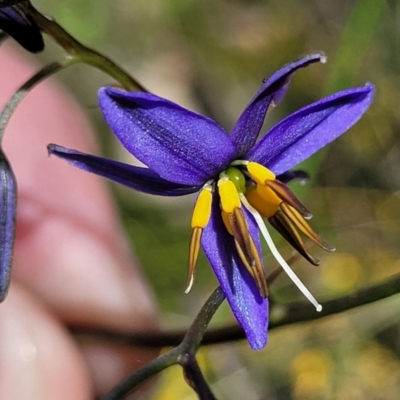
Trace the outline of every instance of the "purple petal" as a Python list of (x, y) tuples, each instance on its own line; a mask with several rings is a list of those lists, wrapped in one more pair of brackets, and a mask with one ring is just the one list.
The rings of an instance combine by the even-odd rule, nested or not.
[(0, 219), (1, 217), (0, 226), (1, 227), (0, 234), (0, 302), (4, 300), (8, 290), (10, 279), (13, 254), (15, 230), (16, 207), (17, 201), (17, 188), (15, 178), (11, 168), (4, 154), (0, 153), (0, 177), (1, 181), (0, 192)]
[(39, 28), (29, 15), (25, 15), (21, 7), (16, 6), (12, 7), (5, 7), (0, 10), (0, 29), (7, 33), (12, 37), (22, 46), (27, 50), (33, 53), (41, 52), (44, 48), (44, 42)]
[(200, 187), (180, 185), (167, 181), (160, 177), (153, 171), (147, 168), (142, 168), (100, 157), (94, 156), (53, 144), (49, 144), (48, 147), (49, 154), (58, 156), (76, 167), (96, 174), (139, 191), (155, 195), (168, 196), (179, 196), (193, 193), (199, 190)]
[(363, 87), (344, 90), (305, 107), (292, 114), (273, 127), (247, 155), (246, 159), (257, 162), (269, 168), (277, 175), (282, 174), (310, 156), (345, 132), (361, 118), (371, 104), (374, 93), (374, 85), (368, 84)]
[[(257, 350), (262, 348), (266, 345), (267, 339), (268, 309), (268, 301), (262, 298), (254, 281), (239, 258), (235, 247), (233, 238), (226, 230), (221, 218), (221, 212), (219, 206), (219, 199), (216, 195), (213, 200), (213, 206), (211, 218), (202, 235), (202, 247), (226, 296), (233, 313), (245, 332), (250, 345), (252, 349)], [(252, 217), (247, 218), (252, 236), (261, 254), (260, 244), (256, 225)]]
[(183, 108), (169, 101), (148, 93), (134, 92), (128, 92), (112, 88), (102, 88), (99, 92), (99, 101), (106, 120), (126, 149), (163, 178), (169, 181), (191, 186), (201, 185), (224, 169), (235, 156), (235, 148), (229, 137), (220, 126), (213, 121)]
[(325, 62), (325, 57), (323, 53), (317, 53), (302, 58), (286, 65), (275, 73), (269, 79), (265, 80), (262, 86), (243, 112), (232, 130), (231, 137), (236, 146), (240, 156), (246, 153), (254, 145), (264, 121), (266, 113), (271, 103), (274, 105), (278, 104), (285, 94), (289, 85), (290, 80), (292, 76), (299, 68), (303, 68), (312, 63), (319, 62)]

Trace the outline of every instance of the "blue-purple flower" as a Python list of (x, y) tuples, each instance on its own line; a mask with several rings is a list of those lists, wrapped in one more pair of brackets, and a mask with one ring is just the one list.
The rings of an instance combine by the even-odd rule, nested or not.
[(266, 345), (268, 316), (267, 288), (264, 272), (259, 233), (265, 238), (273, 254), (295, 283), (319, 310), (320, 306), (291, 270), (275, 247), (263, 221), (263, 217), (268, 219), (296, 249), (312, 263), (318, 263), (305, 249), (298, 229), (316, 243), (327, 250), (333, 250), (310, 227), (306, 221), (312, 216), (282, 181), (285, 173), (342, 134), (358, 121), (371, 104), (374, 90), (371, 84), (338, 92), (297, 111), (281, 121), (257, 141), (267, 110), (281, 100), (295, 71), (312, 63), (325, 61), (323, 54), (313, 54), (285, 66), (267, 79), (245, 109), (229, 134), (214, 121), (155, 95), (141, 92), (130, 92), (110, 87), (100, 88), (99, 97), (100, 106), (107, 122), (126, 149), (145, 164), (147, 168), (134, 166), (49, 144), (49, 152), (63, 158), (79, 168), (95, 173), (145, 193), (166, 196), (179, 196), (199, 191), (191, 223), (193, 229), (189, 251), (189, 290), (193, 281), (195, 267), (200, 246), (206, 254), (236, 318), (243, 328), (252, 349), (260, 349)]
[(25, 6), (27, 2), (21, 2), (21, 4), (17, 4), (13, 6), (5, 7), (0, 9), (0, 29), (12, 37), (23, 47), (28, 51), (35, 53), (42, 51), (44, 47), (43, 37), (39, 28), (33, 19), (26, 10)]
[(11, 167), (2, 150), (0, 148), (0, 303), (4, 300), (7, 294), (9, 286), (11, 273), (11, 268), (13, 256), (15, 229), (16, 208), (17, 200), (17, 190), (16, 181)]

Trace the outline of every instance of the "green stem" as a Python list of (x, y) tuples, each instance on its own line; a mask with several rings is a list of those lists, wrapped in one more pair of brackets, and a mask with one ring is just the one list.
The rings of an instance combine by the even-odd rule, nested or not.
[[(277, 328), (297, 323), (316, 320), (335, 314), (343, 312), (381, 300), (400, 293), (400, 274), (397, 274), (382, 283), (366, 288), (360, 290), (339, 298), (326, 301), (321, 303), (323, 307), (322, 312), (316, 312), (314, 307), (308, 303), (303, 302), (299, 303), (294, 303), (286, 305), (276, 304), (271, 306), (271, 316), (269, 328), (270, 331)], [(93, 335), (114, 342), (145, 347), (158, 347), (175, 345), (181, 341), (185, 334), (185, 331), (157, 332), (154, 331), (128, 334), (102, 330), (97, 330), (84, 327), (73, 326), (72, 330), (77, 333), (81, 333)], [(244, 339), (245, 335), (241, 327), (236, 325), (210, 330), (204, 334), (202, 341), (202, 345), (207, 345)]]
[(221, 288), (219, 286), (212, 294), (204, 305), (199, 313), (187, 331), (182, 341), (182, 345), (191, 355), (195, 354), (204, 336), (211, 319), (217, 310), (224, 300), (225, 296)]
[(22, 85), (13, 95), (7, 103), (3, 109), (0, 115), (0, 145), (4, 136), (5, 129), (12, 115), (17, 107), (31, 89), (46, 78), (76, 62), (72, 59), (66, 59), (63, 63), (59, 62), (54, 62), (44, 67), (37, 73)]
[(122, 85), (126, 90), (135, 91), (147, 91), (144, 87), (132, 77), (124, 70), (107, 57), (81, 44), (59, 25), (54, 21), (44, 16), (31, 5), (29, 9), (30, 16), (34, 19), (39, 28), (66, 51), (69, 56), (76, 59), (76, 62), (81, 62), (92, 66), (100, 70), (110, 76)]

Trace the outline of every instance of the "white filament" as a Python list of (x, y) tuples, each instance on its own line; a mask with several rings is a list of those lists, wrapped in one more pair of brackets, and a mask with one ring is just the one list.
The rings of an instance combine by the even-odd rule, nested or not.
[(298, 288), (303, 294), (315, 307), (317, 312), (322, 311), (322, 307), (317, 301), (311, 293), (301, 281), (294, 272), (279, 252), (274, 243), (261, 216), (256, 209), (253, 208), (248, 202), (244, 195), (241, 195), (241, 200), (244, 205), (253, 216), (254, 217), (261, 232), (271, 252), (277, 261), (289, 277)]

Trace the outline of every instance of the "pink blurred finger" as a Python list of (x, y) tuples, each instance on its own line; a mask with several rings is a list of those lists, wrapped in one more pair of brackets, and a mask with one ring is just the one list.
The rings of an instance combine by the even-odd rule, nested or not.
[(83, 359), (75, 345), (71, 339), (57, 322), (47, 314), (46, 310), (20, 287), (15, 283), (11, 289), (6, 302), (0, 308), (0, 398), (17, 400), (36, 399), (46, 400), (62, 399), (89, 400), (91, 391), (88, 377)]
[[(96, 325), (138, 328), (154, 322), (154, 309), (152, 295), (133, 262), (132, 257), (120, 229), (110, 196), (105, 189), (105, 182), (97, 177), (74, 169), (59, 160), (47, 157), (46, 146), (50, 141), (89, 152), (97, 152), (91, 127), (75, 101), (54, 80), (42, 83), (25, 98), (15, 113), (6, 131), (5, 149), (16, 175), (19, 191), (18, 218), (14, 267), (13, 276), (25, 284), (66, 320), (74, 322), (84, 322)], [(12, 53), (5, 47), (0, 50), (0, 76), (11, 76), (2, 87), (0, 101), (4, 104), (18, 85), (27, 79), (35, 69), (20, 56)]]
[[(152, 294), (137, 267), (120, 227), (113, 203), (106, 189), (105, 182), (93, 175), (75, 169), (59, 160), (47, 157), (47, 144), (53, 142), (92, 153), (98, 152), (91, 127), (77, 103), (53, 78), (41, 84), (28, 94), (14, 114), (6, 131), (4, 147), (18, 181), (18, 199), (16, 243), (10, 295), (0, 306), (0, 394), (0, 398), (25, 399), (45, 399), (48, 392), (58, 400), (63, 398), (53, 394), (60, 383), (58, 373), (63, 371), (65, 380), (72, 382), (77, 374), (80, 380), (75, 388), (83, 388), (79, 395), (66, 395), (65, 398), (88, 398), (88, 379), (90, 379), (96, 393), (104, 393), (130, 372), (157, 355), (157, 351), (120, 348), (91, 340), (81, 343), (81, 357), (86, 359), (85, 369), (66, 328), (61, 323), (77, 323), (89, 326), (123, 330), (157, 328), (157, 315)], [(4, 105), (16, 89), (40, 68), (10, 47), (0, 47), (0, 76), (5, 77), (0, 94), (0, 104)], [(17, 370), (23, 368), (18, 345), (13, 342), (13, 336), (22, 333), (28, 317), (30, 327), (27, 332), (33, 345), (38, 362), (47, 364), (45, 369), (36, 369), (40, 379), (35, 377), (29, 366), (37, 367), (36, 361), (27, 366), (26, 385), (18, 388)], [(62, 363), (71, 360), (66, 366), (76, 365), (76, 371), (51, 370), (54, 362)], [(19, 284), (49, 310), (47, 314), (28, 296), (20, 295)], [(65, 351), (51, 353), (54, 349), (53, 343), (58, 343)], [(45, 383), (48, 389), (35, 389)], [(10, 322), (15, 314), (14, 325)], [(32, 396), (26, 395), (31, 390)]]

